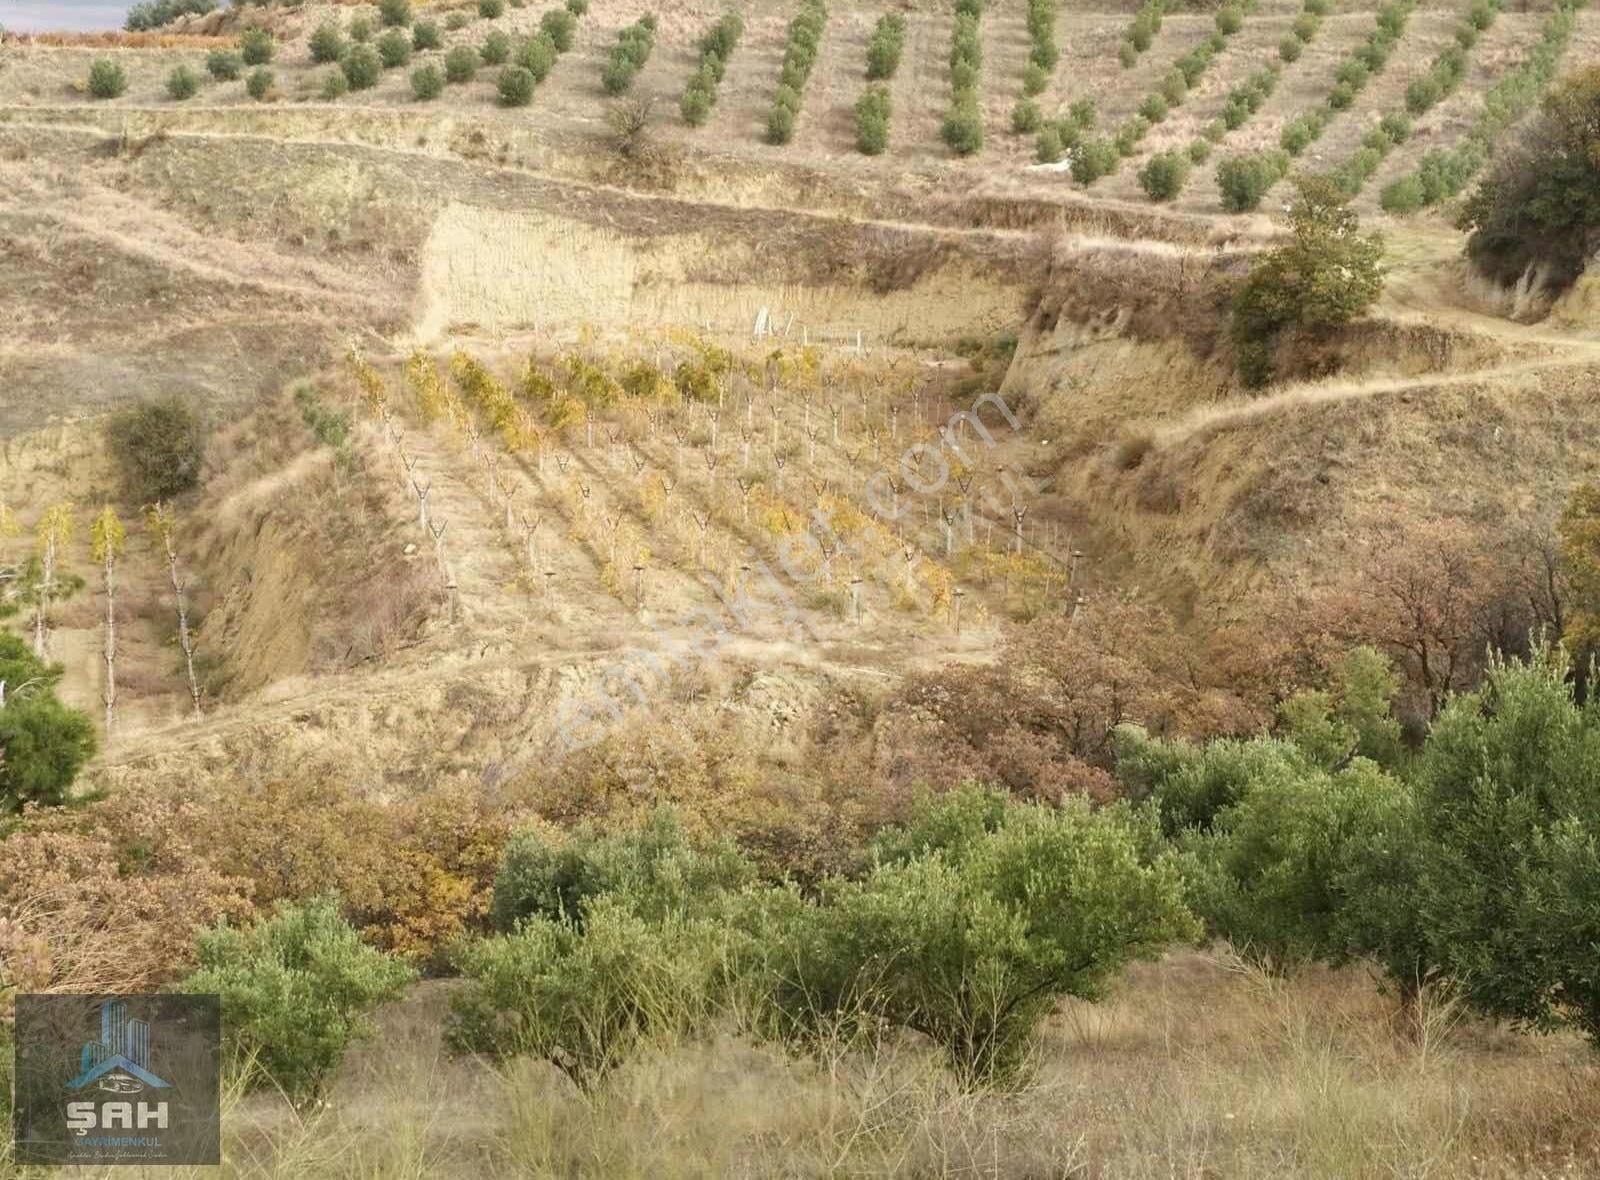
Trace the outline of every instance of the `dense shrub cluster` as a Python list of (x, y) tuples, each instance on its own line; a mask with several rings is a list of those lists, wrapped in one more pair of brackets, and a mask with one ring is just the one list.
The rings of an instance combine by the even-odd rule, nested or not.
[(248, 1065), (255, 1085), (277, 1089), (300, 1105), (317, 1099), (352, 1040), (368, 1031), (365, 1012), (394, 994), (416, 974), (405, 963), (361, 943), (357, 931), (339, 915), (335, 901), (324, 899), (289, 908), (245, 930), (221, 926), (198, 933), (199, 969), (184, 982), (188, 991), (219, 995), (223, 1012), (226, 1046), (238, 1066)]
[(325, 64), (339, 61), (348, 47), (340, 27), (337, 23), (331, 21), (323, 24), (313, 31), (309, 39), (309, 48), (311, 59), (314, 63)]
[(1420, 116), (1454, 92), (1466, 74), (1467, 54), (1474, 46), (1480, 34), (1492, 26), (1500, 11), (1500, 0), (1474, 0), (1472, 7), (1455, 29), (1455, 43), (1446, 47), (1438, 53), (1426, 73), (1412, 80), (1406, 90), (1406, 106), (1411, 115)]
[(379, 16), (382, 26), (386, 28), (401, 28), (409, 26), (412, 20), (411, 0), (379, 0)]
[(792, 138), (801, 106), (803, 93), (816, 60), (822, 35), (828, 21), (828, 11), (825, 0), (803, 0), (801, 10), (790, 22), (780, 81), (767, 122), (766, 138), (769, 143), (777, 145), (787, 144)]
[(147, 31), (159, 28), (187, 15), (203, 15), (212, 11), (217, 7), (216, 0), (145, 0), (130, 6), (125, 21), (125, 29), (132, 32)]
[(1283, 62), (1291, 63), (1299, 59), (1304, 49), (1314, 38), (1320, 29), (1322, 20), (1331, 8), (1330, 0), (1306, 0), (1302, 11), (1292, 24), (1290, 33), (1279, 42), (1278, 53)]
[(246, 29), (239, 37), (240, 52), (243, 63), (250, 66), (260, 66), (268, 64), (274, 55), (274, 38), (269, 31), (262, 29)]
[(383, 64), (377, 53), (368, 46), (358, 44), (349, 49), (345, 54), (340, 64), (341, 73), (351, 90), (362, 90), (374, 87), (382, 74)]
[(480, 59), (478, 52), (470, 46), (458, 45), (449, 50), (444, 56), (444, 70), (447, 84), (462, 84), (470, 82), (475, 79)]
[(410, 81), (414, 97), (419, 101), (430, 101), (439, 97), (443, 92), (445, 84), (445, 76), (436, 64), (428, 63), (413, 71)]
[(882, 15), (876, 23), (868, 45), (866, 60), (866, 76), (869, 81), (886, 81), (893, 78), (898, 69), (902, 54), (906, 26), (904, 15), (891, 12)]
[(799, 1048), (901, 1028), (922, 1032), (943, 1050), (957, 1076), (969, 1086), (1011, 1081), (1021, 1072), (1037, 1025), (1064, 994), (1094, 999), (1130, 959), (1153, 954), (1193, 931), (1171, 853), (1160, 849), (1152, 811), (1094, 810), (1081, 800), (1056, 809), (1015, 803), (969, 787), (918, 806), (908, 826), (883, 833), (868, 873), (824, 881), (813, 898), (783, 886), (760, 885), (741, 856), (726, 845), (695, 845), (665, 815), (640, 834), (598, 840), (585, 835), (564, 846), (534, 832), (515, 843), (496, 893), (496, 911), (517, 917), (511, 933), (464, 947), (458, 965), (473, 984), (454, 1004), (449, 1036), (456, 1047), (498, 1056), (527, 1054), (545, 1058), (587, 1088), (652, 1036), (694, 1034), (727, 1017)]
[[(1056, 0), (1029, 0), (1027, 22), (1030, 44), (1029, 60), (1024, 69), (1022, 98), (1019, 102), (1019, 108), (1045, 91), (1059, 59), (1059, 49), (1055, 34), (1058, 12)], [(1014, 111), (1013, 124), (1017, 121)]]
[(182, 101), (191, 98), (198, 92), (200, 85), (200, 78), (186, 66), (179, 66), (169, 75), (166, 85), (168, 96), (175, 101)]
[(1384, 209), (1402, 214), (1455, 197), (1488, 160), (1492, 148), (1504, 132), (1531, 112), (1556, 75), (1557, 67), (1570, 42), (1578, 13), (1585, 5), (1578, 0), (1558, 0), (1543, 27), (1540, 41), (1520, 64), (1500, 78), (1485, 95), (1483, 109), (1475, 125), (1455, 147), (1427, 152), (1414, 172), (1387, 185), (1380, 196)]
[(236, 80), (242, 71), (242, 60), (239, 54), (231, 51), (218, 49), (208, 52), (206, 63), (208, 73), (218, 81)]
[(633, 24), (620, 31), (602, 74), (602, 85), (607, 94), (619, 95), (631, 88), (634, 78), (649, 58), (654, 45), (656, 19), (653, 14), (646, 13)]
[(1293, 240), (1259, 259), (1233, 296), (1232, 335), (1240, 374), (1248, 386), (1264, 385), (1272, 374), (1272, 351), (1277, 335), (1286, 330), (1327, 327), (1345, 323), (1367, 311), (1381, 291), (1383, 246), (1379, 236), (1360, 234), (1358, 218), (1345, 205), (1346, 198), (1329, 180), (1320, 178), (1301, 178), (1290, 212)]
[(1463, 208), (1458, 225), (1470, 231), (1467, 254), (1478, 269), (1500, 283), (1514, 283), (1532, 272), (1559, 291), (1577, 278), (1595, 252), (1600, 219), (1600, 117), (1600, 68), (1591, 66), (1567, 78), (1546, 97), (1542, 115), (1512, 149), (1496, 158), (1495, 166)]
[(198, 415), (186, 401), (173, 397), (138, 404), (115, 413), (107, 427), (107, 446), (118, 471), (122, 493), (131, 502), (141, 504), (170, 499), (196, 486), (200, 478), (204, 449), (204, 436)]
[(728, 61), (743, 35), (743, 22), (738, 13), (729, 10), (703, 34), (698, 44), (699, 54), (698, 67), (689, 82), (680, 101), (680, 113), (689, 125), (699, 127), (705, 122), (717, 100), (718, 91)]
[(1377, 170), (1390, 151), (1407, 140), (1411, 132), (1410, 119), (1402, 112), (1394, 111), (1388, 113), (1364, 136), (1360, 147), (1343, 163), (1328, 173), (1329, 178), (1345, 196), (1354, 197)]
[(891, 113), (891, 103), (889, 89), (879, 83), (868, 86), (856, 103), (855, 112), (858, 151), (868, 155), (880, 155), (887, 147), (889, 122)]
[(415, 52), (422, 52), (440, 49), (442, 45), (442, 35), (437, 24), (430, 21), (418, 21), (412, 27), (412, 47)]
[(411, 37), (399, 29), (391, 29), (379, 38), (377, 44), (377, 52), (383, 68), (388, 69), (398, 68), (409, 63), (412, 53)]
[(1156, 34), (1160, 33), (1166, 0), (1145, 0), (1144, 4), (1139, 8), (1124, 35), (1123, 43), (1119, 51), (1119, 58), (1124, 68), (1131, 68), (1141, 54), (1149, 48)]
[(958, 0), (949, 62), (951, 87), (951, 104), (941, 125), (941, 138), (956, 155), (971, 155), (982, 149), (984, 138), (982, 118), (978, 102), (978, 85), (982, 56), (980, 23), (982, 12), (982, 0)]
[(1172, 151), (1153, 154), (1140, 171), (1138, 177), (1142, 189), (1152, 200), (1161, 201), (1171, 200), (1180, 193), (1187, 179), (1191, 161), (1187, 155)]
[(509, 35), (499, 30), (493, 30), (486, 37), (479, 51), (483, 64), (493, 66), (504, 65), (509, 61), (512, 45)]
[[(1095, 126), (1097, 115), (1093, 100), (1082, 99), (1074, 102), (1068, 109), (1067, 116), (1046, 122), (1041, 115), (1037, 126), (1036, 157), (1040, 163), (1057, 163), (1070, 152), (1075, 152), (1082, 142), (1084, 134)], [(1022, 116), (1025, 121), (1032, 117), (1029, 110), (1023, 107)], [(1013, 124), (1015, 128), (1018, 112), (1013, 110)]]
[(272, 71), (263, 66), (252, 71), (246, 78), (246, 92), (252, 98), (258, 101), (265, 101), (273, 95), (275, 78)]

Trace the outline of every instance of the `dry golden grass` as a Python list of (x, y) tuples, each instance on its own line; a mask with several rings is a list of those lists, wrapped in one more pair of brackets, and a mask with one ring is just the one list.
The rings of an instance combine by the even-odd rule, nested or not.
[(5, 44), (54, 47), (140, 49), (200, 49), (235, 48), (239, 42), (236, 36), (149, 32), (98, 32), (7, 33), (3, 40)]
[(1068, 1005), (1046, 1026), (1032, 1083), (1016, 1093), (962, 1094), (926, 1047), (912, 1039), (869, 1053), (844, 1050), (801, 1059), (738, 1038), (657, 1047), (582, 1096), (551, 1067), (524, 1060), (499, 1071), (444, 1055), (437, 1036), (449, 984), (424, 984), (383, 1014), (384, 1047), (374, 1040), (348, 1059), (326, 1108), (302, 1117), (267, 1095), (233, 1102), (225, 1121), (225, 1177), (817, 1177), (850, 1176), (985, 1177), (1571, 1177), (1600, 1175), (1600, 1071), (1589, 1049), (1572, 1038), (1524, 1036), (1477, 1022), (1443, 997), (1430, 1001), (1415, 1038), (1396, 1033), (1393, 1005), (1359, 968), (1277, 980), (1246, 969), (1225, 953), (1180, 952), (1134, 971), (1108, 1002)]

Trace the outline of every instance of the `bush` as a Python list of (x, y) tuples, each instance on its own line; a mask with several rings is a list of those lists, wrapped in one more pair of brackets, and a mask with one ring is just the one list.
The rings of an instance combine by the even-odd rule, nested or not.
[(382, 74), (382, 63), (377, 53), (369, 47), (358, 44), (348, 51), (341, 63), (341, 70), (351, 90), (359, 91), (375, 86)]
[(1244, 22), (1244, 15), (1237, 7), (1223, 7), (1216, 12), (1215, 23), (1218, 31), (1226, 36), (1230, 36), (1240, 31)]
[(879, 18), (868, 46), (866, 74), (869, 81), (892, 79), (898, 69), (903, 51), (905, 24), (904, 17), (898, 13), (887, 13)]
[(201, 426), (195, 411), (185, 402), (175, 397), (133, 405), (114, 414), (107, 427), (107, 446), (119, 474), (121, 490), (128, 500), (141, 504), (169, 499), (198, 485), (202, 466), (204, 445)]
[(446, 17), (444, 27), (446, 31), (456, 32), (465, 28), (471, 23), (471, 19), (466, 13), (459, 11), (453, 11)]
[(1119, 126), (1113, 141), (1118, 154), (1123, 157), (1131, 156), (1150, 129), (1150, 121), (1141, 115), (1136, 115)]
[(580, 17), (586, 14), (588, 10), (588, 0), (565, 0), (564, 8), (575, 17)]
[(1169, 111), (1168, 102), (1159, 94), (1150, 94), (1145, 97), (1139, 108), (1140, 115), (1149, 122), (1153, 124), (1162, 122), (1167, 118)]
[(213, 50), (208, 54), (206, 63), (208, 71), (215, 80), (224, 81), (237, 79), (242, 71), (242, 60), (238, 54), (224, 50)]
[(276, 1086), (300, 1105), (318, 1097), (352, 1041), (370, 1031), (365, 1013), (396, 994), (415, 974), (398, 960), (362, 944), (330, 899), (282, 909), (276, 915), (244, 931), (220, 925), (197, 933), (199, 969), (184, 982), (187, 992), (217, 994), (221, 999), (226, 1045), (237, 1062), (253, 1062), (258, 1082)]
[(1235, 213), (1251, 211), (1257, 208), (1268, 190), (1283, 176), (1283, 170), (1269, 153), (1228, 156), (1219, 163), (1216, 174), (1224, 209)]
[(1298, 60), (1302, 55), (1304, 46), (1301, 42), (1293, 37), (1285, 37), (1279, 42), (1278, 51), (1280, 59), (1287, 63), (1292, 63)]
[(564, 53), (571, 49), (574, 40), (576, 28), (576, 19), (572, 13), (563, 8), (548, 11), (541, 17), (540, 30), (549, 36), (559, 52)]
[(382, 26), (386, 28), (400, 28), (410, 25), (412, 18), (410, 0), (379, 0), (379, 15)]
[(506, 33), (499, 31), (492, 31), (487, 36), (479, 52), (483, 63), (487, 65), (504, 65), (509, 59), (511, 51), (511, 41)]
[(260, 29), (247, 29), (240, 36), (240, 48), (243, 64), (251, 66), (260, 66), (270, 63), (274, 53), (274, 41), (270, 32)]
[(533, 99), (536, 83), (534, 75), (524, 67), (512, 65), (502, 69), (498, 77), (497, 88), (500, 104), (509, 107), (516, 107), (529, 105)]
[(150, 31), (171, 23), (185, 15), (203, 15), (216, 9), (216, 0), (146, 0), (130, 7), (123, 27), (130, 32)]
[(476, 76), (479, 60), (478, 52), (468, 46), (456, 46), (449, 50), (444, 56), (444, 66), (446, 82), (454, 84), (470, 83)]
[(1359, 233), (1359, 219), (1346, 207), (1345, 198), (1328, 179), (1304, 177), (1297, 181), (1298, 192), (1289, 212), (1294, 233), (1293, 241), (1259, 258), (1234, 293), (1232, 335), (1246, 384), (1261, 385), (1271, 376), (1270, 347), (1277, 334), (1288, 329), (1324, 329), (1346, 323), (1363, 314), (1375, 302), (1382, 289), (1382, 238)]
[(478, 0), (477, 10), (480, 17), (490, 20), (496, 20), (504, 14), (504, 0)]
[(1125, 69), (1131, 68), (1137, 63), (1139, 52), (1130, 42), (1124, 42), (1119, 48), (1118, 55), (1121, 66)]
[(412, 49), (409, 37), (404, 32), (394, 28), (378, 39), (377, 50), (381, 65), (386, 69), (397, 68), (406, 64), (410, 61)]
[(889, 90), (881, 84), (868, 87), (856, 104), (855, 112), (857, 125), (857, 147), (864, 155), (879, 155), (886, 149), (891, 108)]
[(0, 682), (6, 686), (5, 706), (0, 709), (0, 747), (6, 754), (0, 761), (0, 814), (14, 814), (28, 804), (55, 806), (63, 804), (80, 768), (95, 754), (96, 745), (94, 726), (87, 715), (62, 705), (56, 694), (64, 669), (38, 660), (20, 637), (0, 631)]
[(1150, 198), (1157, 201), (1171, 200), (1180, 193), (1186, 182), (1190, 164), (1188, 157), (1168, 150), (1151, 156), (1139, 173), (1138, 177), (1141, 187)]
[(338, 25), (332, 22), (328, 22), (319, 26), (312, 34), (309, 40), (311, 60), (315, 63), (323, 64), (337, 62), (345, 52), (346, 44), (344, 37)]
[(794, 132), (796, 120), (795, 112), (790, 107), (775, 103), (769, 114), (766, 131), (767, 142), (774, 145), (783, 145), (791, 141)]
[(1088, 185), (1117, 169), (1120, 155), (1116, 145), (1102, 136), (1082, 141), (1072, 161), (1071, 172), (1074, 179), (1081, 184)]
[(442, 38), (438, 25), (429, 21), (419, 21), (414, 24), (412, 31), (412, 46), (415, 51), (420, 52), (440, 49), (442, 45)]
[(831, 883), (822, 905), (792, 905), (776, 920), (778, 977), (771, 983), (772, 1000), (791, 1035), (806, 1038), (838, 1026), (839, 1018), (857, 1014), (921, 1032), (941, 1047), (964, 1087), (1012, 1083), (1023, 1070), (1037, 1025), (1068, 995), (1094, 1000), (1133, 958), (1153, 956), (1197, 929), (1182, 902), (1182, 887), (1172, 862), (1151, 852), (1159, 842), (1150, 820), (1121, 807), (1095, 811), (1081, 798), (1057, 808), (990, 803), (970, 786), (920, 806), (909, 833), (886, 833), (887, 855), (863, 881)]
[(1319, 137), (1326, 126), (1327, 116), (1321, 112), (1310, 112), (1295, 117), (1286, 124), (1280, 134), (1280, 147), (1291, 156), (1297, 156)]
[(419, 101), (428, 101), (438, 98), (443, 92), (445, 83), (444, 76), (437, 66), (429, 63), (412, 72), (410, 81), (414, 97)]
[(274, 77), (273, 72), (265, 68), (257, 68), (249, 74), (246, 80), (246, 90), (249, 96), (258, 101), (263, 101), (273, 92)]
[(1036, 158), (1038, 162), (1049, 164), (1058, 163), (1064, 156), (1065, 148), (1058, 128), (1053, 125), (1047, 125), (1039, 133), (1036, 140)]
[(1378, 127), (1390, 143), (1397, 146), (1404, 143), (1411, 135), (1411, 123), (1405, 114), (1400, 112), (1389, 112), (1383, 116)]
[(1021, 135), (1036, 133), (1042, 125), (1043, 117), (1037, 103), (1031, 99), (1024, 98), (1018, 101), (1013, 108), (1011, 126), (1014, 133)]
[(1090, 129), (1095, 125), (1097, 118), (1097, 111), (1093, 101), (1088, 99), (1078, 99), (1071, 104), (1068, 111), (1068, 118), (1073, 125), (1082, 130)]
[(342, 69), (335, 69), (328, 72), (324, 77), (321, 89), (321, 97), (327, 101), (333, 101), (346, 95), (350, 89), (350, 83)]
[(709, 116), (713, 103), (713, 92), (705, 86), (696, 84), (692, 81), (680, 99), (680, 112), (685, 122), (693, 127), (701, 127)]
[(1210, 157), (1212, 149), (1211, 142), (1204, 138), (1197, 138), (1190, 143), (1186, 151), (1191, 162), (1195, 164), (1203, 163)]
[(349, 33), (351, 41), (357, 44), (364, 44), (369, 41), (373, 34), (374, 29), (371, 21), (363, 16), (354, 17), (349, 26)]
[(973, 154), (982, 149), (984, 138), (982, 120), (975, 102), (961, 101), (955, 104), (946, 115), (941, 126), (941, 139), (953, 153), (963, 156)]
[(126, 88), (126, 76), (120, 65), (108, 59), (97, 59), (91, 63), (88, 79), (89, 93), (97, 99), (108, 100), (121, 96)]
[(1182, 72), (1174, 68), (1165, 75), (1161, 83), (1160, 94), (1169, 107), (1181, 105), (1187, 96), (1188, 90), (1188, 82)]
[(547, 35), (540, 33), (526, 40), (515, 54), (514, 63), (529, 71), (534, 77), (536, 84), (542, 83), (553, 69), (559, 57), (556, 47)]
[(179, 66), (169, 75), (166, 85), (167, 95), (175, 101), (182, 101), (191, 98), (198, 92), (200, 85), (200, 78), (186, 66)]

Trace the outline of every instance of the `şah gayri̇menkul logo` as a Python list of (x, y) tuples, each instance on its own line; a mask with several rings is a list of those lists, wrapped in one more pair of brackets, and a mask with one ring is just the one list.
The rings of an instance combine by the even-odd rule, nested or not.
[(217, 997), (188, 995), (25, 995), (17, 997), (15, 1142), (18, 1163), (167, 1164), (215, 1164), (220, 1162), (220, 1015)]

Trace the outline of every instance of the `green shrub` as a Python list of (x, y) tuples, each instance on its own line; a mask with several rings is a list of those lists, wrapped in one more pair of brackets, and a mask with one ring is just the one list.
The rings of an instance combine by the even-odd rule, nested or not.
[(1169, 111), (1168, 102), (1159, 94), (1149, 94), (1144, 99), (1139, 108), (1140, 115), (1153, 124), (1162, 122), (1167, 118)]
[(479, 52), (483, 63), (487, 65), (504, 65), (509, 59), (511, 51), (511, 40), (506, 33), (496, 30), (488, 34)]
[(1137, 63), (1139, 52), (1130, 42), (1124, 42), (1119, 48), (1118, 55), (1120, 63), (1124, 69), (1132, 68)]
[(121, 96), (126, 88), (126, 77), (121, 65), (108, 59), (97, 59), (91, 63), (88, 80), (89, 93), (97, 99), (108, 100)]
[(240, 50), (243, 63), (250, 66), (261, 66), (270, 62), (274, 54), (274, 42), (271, 33), (262, 29), (246, 29), (240, 36)]
[(560, 53), (564, 53), (571, 49), (574, 41), (576, 29), (576, 19), (570, 11), (563, 8), (548, 11), (541, 16), (540, 27), (541, 31), (548, 35)]
[(246, 80), (246, 90), (249, 96), (258, 101), (264, 101), (273, 90), (274, 76), (271, 70), (264, 68), (257, 68), (249, 74)]
[(775, 103), (769, 114), (766, 131), (767, 142), (774, 145), (787, 144), (792, 138), (794, 132), (796, 120), (795, 112), (789, 107)]
[(1037, 133), (1043, 123), (1043, 117), (1037, 103), (1031, 99), (1025, 98), (1019, 100), (1014, 106), (1012, 113), (1011, 126), (1014, 133), (1021, 135)]
[(559, 53), (553, 41), (543, 32), (530, 38), (520, 46), (515, 56), (515, 63), (530, 72), (534, 77), (536, 84), (542, 83), (554, 68), (559, 58)]
[(1405, 142), (1411, 135), (1411, 122), (1403, 112), (1389, 112), (1382, 117), (1379, 127), (1387, 139), (1394, 145), (1399, 145)]
[[(1169, 859), (1151, 852), (1159, 843), (1148, 818), (1121, 807), (1095, 811), (1079, 798), (1057, 808), (1006, 805), (998, 817), (967, 788), (926, 804), (914, 821), (934, 831), (939, 842), (919, 855), (883, 859), (866, 880), (831, 883), (821, 905), (790, 905), (767, 923), (779, 942), (770, 994), (789, 1035), (803, 1039), (833, 1030), (851, 1013), (922, 1032), (942, 1048), (963, 1086), (988, 1086), (1013, 1082), (1024, 1068), (1036, 1028), (1066, 995), (1095, 999), (1131, 959), (1158, 954), (1197, 929), (1182, 902), (1182, 885)], [(961, 813), (928, 817), (926, 811)], [(901, 841), (909, 852), (919, 841)]]
[(1315, 14), (1304, 12), (1295, 19), (1292, 28), (1292, 36), (1302, 42), (1309, 42), (1314, 38), (1320, 26), (1320, 20)]
[[(80, 768), (93, 756), (96, 748), (95, 728), (87, 715), (62, 705), (56, 694), (64, 669), (37, 659), (21, 637), (0, 631), (0, 683), (7, 687), (6, 705), (0, 709), (0, 748), (6, 752), (0, 763), (0, 814), (15, 814), (27, 804), (54, 806), (63, 804)], [(21, 581), (22, 587), (36, 586), (42, 577), (35, 562)]]
[(1187, 80), (1181, 71), (1174, 68), (1165, 75), (1160, 86), (1160, 95), (1170, 107), (1180, 105), (1184, 102), (1188, 92), (1188, 84)]
[(346, 42), (338, 25), (330, 21), (319, 26), (312, 34), (309, 40), (311, 60), (315, 63), (323, 64), (337, 62), (346, 50)]
[(1063, 158), (1065, 149), (1058, 127), (1046, 124), (1040, 131), (1036, 139), (1036, 159), (1041, 163), (1051, 164), (1057, 163)]
[(565, 0), (564, 8), (575, 17), (580, 17), (586, 14), (588, 10), (588, 0)]
[(1081, 184), (1088, 185), (1116, 170), (1120, 157), (1119, 150), (1114, 143), (1102, 136), (1085, 140), (1080, 144), (1072, 160), (1071, 173), (1074, 179)]
[(953, 105), (946, 115), (941, 126), (941, 139), (951, 151), (960, 156), (971, 155), (982, 149), (984, 138), (982, 120), (975, 102), (963, 101)]
[(410, 25), (412, 17), (410, 0), (379, 0), (379, 15), (381, 24), (387, 28), (398, 28)]
[(198, 92), (200, 85), (200, 78), (186, 66), (180, 66), (172, 71), (167, 80), (166, 89), (168, 96), (175, 101), (182, 101), (191, 98)]
[(1256, 209), (1268, 190), (1282, 177), (1284, 170), (1270, 152), (1227, 156), (1218, 165), (1216, 175), (1224, 209), (1232, 213), (1246, 212)]
[(503, 68), (498, 76), (497, 89), (501, 105), (509, 107), (517, 107), (529, 105), (532, 101), (537, 83), (532, 72), (521, 66), (511, 65)]
[(469, 46), (456, 46), (449, 50), (444, 56), (444, 65), (446, 81), (453, 84), (469, 83), (475, 78), (479, 61), (478, 52)]
[(891, 102), (889, 90), (881, 84), (874, 84), (865, 90), (855, 106), (858, 148), (864, 155), (880, 155), (887, 147), (888, 129), (891, 113)]
[(1207, 139), (1198, 138), (1190, 142), (1187, 151), (1188, 157), (1192, 163), (1197, 164), (1205, 162), (1210, 157), (1212, 149), (1211, 144)]
[(1152, 200), (1163, 201), (1172, 199), (1180, 193), (1186, 182), (1190, 165), (1189, 157), (1169, 151), (1152, 155), (1138, 175), (1141, 187)]
[(1248, 385), (1262, 385), (1271, 375), (1270, 347), (1277, 334), (1288, 329), (1324, 329), (1343, 324), (1365, 313), (1382, 291), (1382, 238), (1360, 233), (1359, 219), (1346, 206), (1345, 198), (1327, 178), (1300, 177), (1290, 214), (1294, 236), (1291, 242), (1256, 259), (1246, 280), (1235, 289), (1231, 332), (1242, 375)]
[(1408, 214), (1421, 209), (1426, 202), (1422, 182), (1419, 176), (1411, 174), (1399, 178), (1385, 185), (1380, 195), (1380, 205), (1387, 212), (1399, 214)]
[(199, 417), (188, 403), (176, 397), (140, 403), (116, 412), (107, 426), (107, 446), (119, 474), (121, 491), (130, 502), (142, 504), (168, 500), (198, 485), (204, 456), (204, 437)]
[(1218, 10), (1215, 17), (1215, 23), (1219, 32), (1226, 36), (1230, 36), (1239, 32), (1245, 20), (1243, 14), (1238, 8), (1229, 6)]
[(1119, 126), (1113, 141), (1118, 154), (1124, 157), (1132, 155), (1137, 149), (1138, 145), (1147, 134), (1150, 128), (1150, 121), (1142, 115), (1136, 115)]
[(1295, 117), (1286, 124), (1280, 134), (1280, 147), (1292, 156), (1298, 156), (1313, 142), (1320, 136), (1326, 125), (1326, 116), (1320, 112), (1309, 112)]
[(879, 18), (868, 46), (866, 74), (868, 80), (887, 80), (892, 78), (897, 71), (902, 57), (905, 26), (904, 17), (898, 13), (887, 13)]
[(1097, 120), (1097, 112), (1094, 102), (1089, 99), (1080, 99), (1073, 102), (1068, 108), (1068, 117), (1071, 123), (1081, 130), (1087, 130), (1093, 128)]
[(377, 45), (378, 56), (383, 67), (387, 69), (397, 68), (406, 64), (410, 61), (412, 51), (409, 37), (398, 29), (392, 29), (379, 38)]
[(1303, 53), (1303, 43), (1293, 37), (1285, 37), (1279, 42), (1278, 51), (1281, 60), (1290, 63), (1297, 61)]
[(359, 91), (373, 87), (380, 78), (382, 71), (382, 63), (377, 53), (369, 47), (357, 44), (348, 51), (341, 63), (341, 68), (351, 90)]
[(444, 27), (446, 31), (455, 32), (465, 28), (471, 23), (471, 19), (465, 12), (455, 11), (448, 14), (445, 19)]
[(144, 0), (129, 7), (124, 27), (127, 31), (136, 32), (155, 30), (169, 24), (186, 15), (201, 15), (214, 11), (216, 7), (216, 0)]
[(244, 931), (223, 926), (200, 931), (197, 936), (199, 967), (185, 982), (185, 991), (218, 994), (222, 1006), (225, 1042), (237, 1062), (252, 1062), (259, 1081), (279, 1088), (298, 1104), (318, 1098), (352, 1040), (368, 1033), (367, 1011), (393, 996), (414, 977), (412, 970), (400, 961), (362, 944), (354, 928), (341, 918), (332, 900), (318, 900), (288, 908)]
[(707, 88), (692, 81), (685, 90), (680, 100), (680, 112), (685, 122), (691, 126), (698, 127), (704, 124), (710, 113), (713, 103), (713, 92)]
[(495, 20), (502, 16), (505, 10), (504, 0), (478, 0), (477, 10), (480, 17), (490, 20)]
[(444, 76), (438, 67), (429, 63), (412, 72), (410, 81), (414, 97), (419, 101), (428, 101), (438, 98), (443, 92), (445, 84)]
[(350, 83), (343, 70), (337, 68), (330, 71), (324, 76), (321, 91), (321, 97), (327, 101), (333, 101), (346, 95), (350, 89)]
[(364, 16), (356, 16), (349, 24), (349, 34), (351, 41), (357, 44), (364, 44), (370, 40), (374, 31), (373, 23)]
[(412, 46), (415, 51), (420, 52), (439, 49), (442, 45), (442, 38), (438, 25), (429, 21), (418, 21), (412, 27)]
[(224, 81), (237, 79), (242, 71), (242, 60), (238, 54), (221, 49), (212, 51), (208, 54), (206, 63), (208, 71), (215, 80)]

